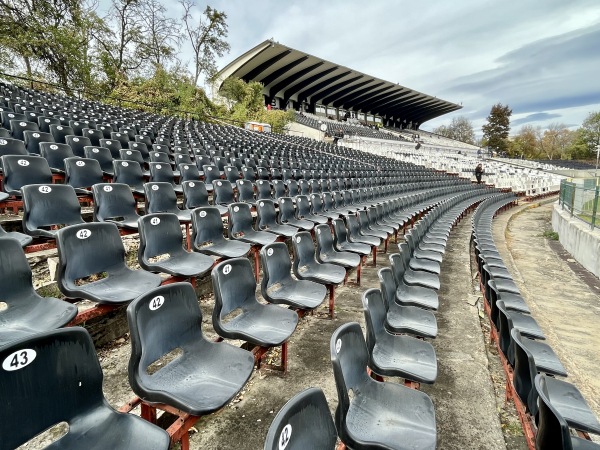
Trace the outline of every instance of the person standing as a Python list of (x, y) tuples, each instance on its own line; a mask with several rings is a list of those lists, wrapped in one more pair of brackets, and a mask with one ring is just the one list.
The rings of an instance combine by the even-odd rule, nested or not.
[(475, 175), (477, 182), (477, 184), (481, 184), (481, 182), (483, 171), (482, 165), (480, 162), (476, 167), (475, 171)]

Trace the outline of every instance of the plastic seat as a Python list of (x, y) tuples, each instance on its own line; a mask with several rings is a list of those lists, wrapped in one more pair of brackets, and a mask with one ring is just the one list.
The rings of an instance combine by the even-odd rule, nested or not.
[(52, 171), (58, 173), (64, 173), (65, 171), (64, 159), (75, 156), (72, 151), (71, 147), (69, 145), (56, 143), (42, 142), (39, 147), (41, 156), (47, 160)]
[(10, 120), (10, 124), (11, 134), (14, 139), (24, 140), (24, 132), (27, 131), (35, 132), (39, 132), (39, 128), (37, 122), (31, 122), (24, 120), (16, 120), (12, 119), (14, 120)]
[(10, 195), (16, 196), (20, 196), (22, 187), (29, 184), (52, 184), (52, 173), (47, 161), (43, 158), (36, 156), (10, 155), (3, 155), (0, 159), (3, 167), (4, 177), (2, 185), (5, 192)]
[[(222, 342), (214, 343), (205, 338), (202, 329), (202, 315), (194, 289), (189, 283), (174, 283), (154, 289), (138, 298), (127, 307), (127, 316), (131, 334), (132, 351), (129, 366), (129, 378), (133, 391), (146, 402), (170, 405), (195, 416), (210, 414), (224, 407), (240, 392), (252, 374), (255, 359), (250, 352)], [(149, 375), (148, 370), (155, 362), (176, 349), (180, 349), (182, 354)]]
[(38, 125), (41, 132), (49, 133), (50, 131), (50, 125), (54, 124), (58, 125), (61, 122), (57, 119), (52, 117), (42, 116), (38, 116)]
[(120, 141), (114, 139), (110, 138), (103, 138), (99, 140), (101, 147), (109, 149), (113, 159), (120, 159), (120, 150), (123, 148)]
[(433, 384), (437, 376), (437, 361), (435, 351), (431, 344), (411, 336), (399, 335), (394, 335), (387, 332), (384, 325), (386, 318), (386, 310), (381, 291), (377, 289), (369, 289), (362, 294), (363, 307), (365, 318), (367, 336), (366, 341), (369, 354), (369, 366), (378, 376), (399, 377), (421, 383)]
[(91, 194), (91, 190), (88, 190), (95, 184), (103, 182), (103, 172), (97, 160), (88, 158), (71, 157), (64, 160), (65, 166), (65, 184), (72, 186), (77, 194)]
[(314, 244), (309, 232), (298, 232), (292, 240), (294, 255), (294, 261), (293, 265), (294, 273), (299, 279), (305, 279), (328, 285), (336, 285), (341, 283), (345, 280), (346, 271), (343, 266), (327, 263), (320, 263), (316, 260)]
[(66, 135), (74, 135), (74, 130), (68, 126), (50, 124), (49, 128), (50, 132), (54, 138), (56, 143), (66, 143)]
[(213, 189), (213, 182), (220, 179), (220, 175), (219, 170), (217, 166), (213, 164), (203, 165), (204, 178), (204, 182), (206, 186), (207, 191), (211, 192)]
[(138, 251), (138, 262), (143, 269), (152, 272), (161, 272), (180, 277), (201, 277), (210, 271), (214, 262), (212, 258), (201, 253), (191, 252), (186, 251), (183, 246), (182, 233), (179, 220), (175, 214), (167, 213), (159, 213), (145, 215), (139, 219), (139, 227), (140, 243)]
[(180, 163), (177, 167), (180, 174), (180, 182), (182, 183), (185, 181), (191, 181), (200, 182), (201, 175), (197, 167), (193, 164), (184, 163)]
[[(372, 379), (367, 372), (369, 357), (365, 340), (358, 323), (347, 323), (338, 328), (333, 334), (330, 343), (330, 353), (339, 401), (335, 415), (336, 427), (341, 441), (353, 449), (381, 448), (402, 450), (427, 449), (436, 449), (436, 426), (434, 406), (431, 400), (425, 393), (390, 382), (378, 382)], [(354, 394), (350, 398), (349, 390)]]
[(66, 329), (43, 332), (12, 343), (0, 349), (0, 361), (12, 361), (12, 370), (0, 370), (0, 395), (6, 407), (1, 415), (0, 428), (3, 449), (12, 449), (18, 447), (59, 422), (68, 422), (68, 432), (46, 448), (63, 449), (82, 449), (99, 450), (103, 449), (126, 450), (169, 449), (170, 437), (165, 431), (134, 415), (119, 413), (110, 407), (102, 392), (103, 375), (91, 337), (84, 328), (74, 327)]
[(139, 150), (131, 149), (121, 149), (119, 152), (120, 156), (120, 160), (134, 161), (138, 163), (142, 169), (144, 177), (149, 177), (150, 173), (144, 169), (146, 163), (143, 157), (141, 152)]
[(365, 244), (352, 242), (348, 241), (347, 229), (342, 219), (334, 219), (332, 222), (334, 233), (334, 245), (337, 251), (347, 251), (351, 252), (356, 253), (362, 256), (368, 256), (371, 252), (371, 247)]
[(318, 225), (315, 229), (315, 235), (317, 247), (316, 254), (316, 258), (319, 263), (330, 263), (339, 265), (347, 269), (357, 268), (361, 263), (361, 256), (355, 253), (347, 251), (337, 251), (334, 247), (334, 242), (329, 225)]
[(22, 223), (22, 227), (25, 232), (32, 236), (39, 236), (54, 239), (59, 228), (70, 225), (84, 223), (81, 213), (81, 208), (74, 189), (68, 185), (42, 185), (35, 184), (24, 186), (22, 190), (24, 211)]
[(85, 157), (85, 153), (84, 148), (87, 146), (92, 146), (91, 140), (87, 137), (71, 135), (65, 137), (66, 144), (70, 146), (74, 155), (82, 158)]
[(214, 206), (218, 208), (222, 214), (226, 213), (227, 209), (230, 204), (235, 203), (235, 197), (233, 188), (230, 182), (226, 180), (215, 180), (213, 183), (213, 200)]
[(438, 291), (440, 288), (440, 280), (438, 274), (420, 270), (413, 270), (410, 266), (410, 262), (411, 260), (409, 247), (405, 242), (399, 245), (401, 255), (404, 265), (404, 281), (406, 285), (420, 286)]
[(391, 254), (389, 258), (397, 288), (396, 291), (396, 303), (403, 306), (414, 306), (437, 310), (439, 306), (439, 302), (438, 295), (435, 289), (416, 285), (407, 284), (404, 277), (406, 270), (405, 264), (401, 254)]
[(254, 184), (250, 181), (244, 179), (242, 180), (237, 180), (236, 184), (238, 195), (238, 201), (240, 202), (247, 203), (252, 206), (255, 206), (256, 201), (254, 193)]
[(189, 209), (194, 209), (200, 207), (206, 207), (210, 206), (208, 199), (208, 193), (205, 186), (203, 182), (199, 181), (182, 181), (183, 199), (183, 204), (184, 208)]
[[(57, 234), (57, 244), (59, 260), (58, 277), (58, 285), (62, 293), (71, 298), (82, 298), (101, 303), (121, 304), (129, 302), (138, 296), (157, 286), (162, 282), (160, 276), (141, 270), (130, 270), (125, 263), (125, 250), (116, 225), (111, 223), (86, 223), (61, 229)], [(106, 276), (95, 281), (80, 285), (78, 281), (98, 274), (105, 274)]]
[(304, 231), (310, 231), (314, 228), (315, 222), (306, 219), (298, 218), (296, 210), (294, 207), (293, 199), (289, 197), (281, 197), (278, 199), (279, 209), (279, 216), (278, 221), (279, 223), (289, 225), (300, 229)]
[(113, 179), (113, 183), (118, 183), (128, 185), (133, 193), (140, 195), (145, 194), (144, 184), (144, 172), (141, 165), (138, 162), (130, 160), (113, 160), (113, 167), (114, 174)]
[(436, 338), (438, 330), (436, 317), (432, 312), (415, 306), (402, 306), (395, 302), (397, 289), (392, 269), (388, 267), (380, 269), (378, 273), (382, 295), (386, 310), (385, 327), (388, 332), (396, 334), (402, 333), (431, 338)]
[(181, 185), (176, 184), (175, 179), (179, 174), (173, 171), (170, 164), (151, 162), (149, 163), (150, 173), (150, 182), (167, 182), (171, 184), (177, 193), (182, 194), (183, 192)]
[[(297, 326), (298, 316), (294, 311), (275, 305), (259, 303), (255, 297), (256, 283), (250, 261), (246, 258), (236, 258), (219, 263), (211, 272), (215, 302), (212, 318), (213, 326), (215, 330), (221, 337), (231, 339), (240, 339), (264, 347), (269, 347), (281, 345), (288, 340)], [(233, 312), (241, 313), (228, 321), (224, 319)]]
[(2, 300), (6, 305), (6, 309), (0, 312), (0, 349), (8, 343), (31, 335), (65, 326), (77, 315), (77, 307), (56, 298), (45, 298), (38, 295), (33, 286), (32, 272), (24, 253), (18, 241), (13, 239), (1, 238), (0, 243), (0, 287), (2, 294)]
[(100, 139), (104, 137), (101, 131), (96, 129), (90, 128), (84, 128), (82, 131), (82, 136), (87, 138), (91, 141), (91, 146), (94, 146), (99, 147), (100, 145)]
[[(28, 245), (32, 242), (33, 238), (30, 236), (19, 232), (11, 231), (7, 232), (0, 224), (0, 239), (15, 240), (22, 248)], [(1, 198), (4, 193), (0, 193), (0, 200)]]
[(192, 210), (186, 209), (178, 209), (176, 192), (171, 184), (167, 182), (149, 182), (144, 185), (146, 204), (146, 214), (161, 213), (170, 213), (175, 215), (181, 223), (187, 223), (191, 222), (191, 216)]
[(253, 221), (249, 204), (237, 202), (230, 205), (228, 209), (229, 217), (228, 235), (230, 239), (235, 239), (255, 245), (262, 246), (273, 243), (278, 238), (275, 234), (264, 231), (256, 231), (252, 225)]
[[(577, 387), (572, 384), (543, 374), (539, 374), (535, 376), (534, 387), (536, 396), (544, 397), (545, 401), (550, 403), (563, 418), (569, 426), (581, 431), (596, 434), (600, 434), (600, 423)], [(541, 415), (538, 422), (541, 422)], [(540, 415), (543, 413), (539, 411)]]
[(40, 143), (45, 142), (49, 142), (54, 143), (54, 138), (50, 133), (46, 133), (38, 131), (24, 131), (24, 141), (26, 149), (29, 154), (33, 154), (40, 155)]
[(193, 230), (192, 237), (193, 247), (195, 251), (217, 256), (223, 258), (233, 258), (245, 256), (249, 252), (251, 248), (250, 244), (235, 240), (226, 239), (223, 235), (223, 224), (219, 210), (214, 207), (210, 206), (197, 208), (192, 211), (192, 224)]
[(277, 214), (275, 208), (274, 201), (265, 199), (257, 201), (256, 212), (257, 210), (257, 218), (256, 225), (259, 230), (266, 231), (285, 238), (291, 237), (298, 232), (298, 228), (288, 225), (277, 223)]
[(102, 147), (85, 147), (84, 151), (86, 158), (94, 159), (98, 161), (104, 173), (112, 177), (114, 174), (113, 162), (113, 158), (111, 153), (109, 149)]
[(327, 402), (322, 390), (318, 388), (309, 388), (296, 395), (285, 404), (277, 414), (270, 426), (265, 441), (264, 450), (304, 450), (308, 449), (323, 450), (332, 450), (336, 447), (337, 436), (336, 429), (330, 413)]
[(368, 245), (374, 248), (378, 247), (381, 243), (381, 239), (373, 234), (366, 234), (366, 232), (361, 229), (361, 226), (358, 220), (358, 216), (352, 214), (345, 216), (348, 233), (348, 238), (350, 242), (360, 243)]
[(139, 215), (137, 211), (137, 203), (129, 186), (125, 184), (117, 183), (101, 183), (93, 186), (92, 189), (94, 201), (94, 221), (99, 222), (112, 222), (121, 228), (137, 230)]
[(284, 304), (301, 309), (313, 309), (320, 305), (327, 294), (327, 290), (322, 284), (307, 280), (299, 280), (292, 278), (291, 273), (292, 266), (287, 245), (281, 242), (277, 242), (263, 247), (260, 252), (262, 266), (264, 275), (261, 284), (261, 292), (263, 297), (271, 303), (278, 304)]
[[(29, 156), (28, 150), (25, 146), (24, 142), (19, 140), (6, 137), (2, 137), (0, 140), (0, 156), (7, 155), (16, 155)], [(3, 171), (1, 160), (0, 157), (0, 173)]]

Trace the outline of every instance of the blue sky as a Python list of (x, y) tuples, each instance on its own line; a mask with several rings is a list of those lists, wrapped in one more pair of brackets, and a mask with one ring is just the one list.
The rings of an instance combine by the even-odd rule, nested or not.
[[(527, 0), (513, 1), (471, 0), (414, 2), (375, 0), (370, 2), (349, 0), (259, 1), (217, 0), (209, 3), (214, 8), (225, 11), (228, 16), (230, 53), (218, 61), (219, 68), (262, 41), (269, 38), (302, 51), (405, 86), (464, 105), (462, 110), (425, 123), (425, 129), (449, 123), (454, 115), (463, 115), (472, 120), (478, 134), (492, 105), (498, 102), (509, 105), (513, 110), (513, 132), (525, 123), (545, 127), (556, 121), (572, 127), (578, 127), (589, 113), (600, 109), (600, 0)], [(173, 17), (181, 15), (181, 7), (174, 1), (162, 0)], [(180, 59), (189, 61), (190, 49), (183, 45)], [(203, 9), (207, 3), (198, 2), (199, 9)]]

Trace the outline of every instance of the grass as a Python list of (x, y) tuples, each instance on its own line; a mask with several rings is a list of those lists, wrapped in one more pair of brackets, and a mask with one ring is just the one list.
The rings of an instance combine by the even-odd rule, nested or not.
[(547, 239), (557, 241), (559, 240), (559, 234), (556, 232), (551, 230), (547, 230), (543, 232), (542, 236)]

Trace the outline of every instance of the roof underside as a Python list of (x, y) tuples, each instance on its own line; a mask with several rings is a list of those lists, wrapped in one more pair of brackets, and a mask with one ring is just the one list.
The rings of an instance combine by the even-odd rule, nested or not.
[(218, 73), (216, 86), (219, 90), (224, 80), (230, 77), (240, 78), (246, 81), (258, 81), (264, 85), (263, 93), (268, 99), (278, 98), (284, 106), (291, 100), (298, 105), (305, 102), (313, 105), (318, 104), (375, 115), (398, 122), (421, 124), (428, 120), (461, 108), (459, 105), (409, 89), (398, 84), (379, 79), (316, 57), (271, 41), (267, 40), (237, 58)]

